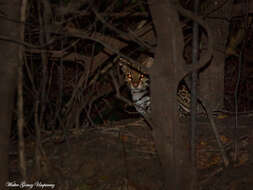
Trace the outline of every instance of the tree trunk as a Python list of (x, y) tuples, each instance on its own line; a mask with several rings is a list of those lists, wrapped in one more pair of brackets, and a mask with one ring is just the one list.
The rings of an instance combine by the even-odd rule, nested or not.
[[(16, 83), (16, 75), (18, 60), (18, 56), (19, 46), (12, 42), (5, 41), (1, 41), (0, 46), (0, 58), (1, 62), (0, 73), (0, 99), (1, 103), (0, 110), (0, 154), (1, 158), (0, 167), (0, 189), (7, 189), (5, 185), (8, 180), (8, 152), (9, 140), (11, 125), (13, 110), (15, 93)], [(19, 24), (16, 22), (14, 22), (19, 20), (20, 0), (5, 0), (1, 3), (0, 7), (2, 11), (6, 15), (0, 19), (1, 30), (0, 31), (0, 35), (8, 36), (10, 38), (15, 40), (19, 39), (19, 29), (18, 31)]]
[(158, 45), (156, 49), (155, 60), (155, 64), (150, 68), (151, 86), (152, 112), (151, 114), (152, 122), (154, 126), (153, 131), (153, 135), (161, 163), (163, 167), (163, 172), (165, 179), (165, 189), (172, 189), (189, 190), (192, 181), (191, 168), (189, 160), (190, 157), (189, 152), (189, 141), (188, 128), (184, 125), (179, 123), (177, 113), (177, 106), (176, 95), (178, 83), (184, 76), (183, 68), (184, 62), (182, 55), (184, 46), (182, 30), (177, 12), (168, 0), (162, 0), (154, 1), (150, 0), (150, 7), (154, 25), (155, 25), (157, 33), (157, 43)]

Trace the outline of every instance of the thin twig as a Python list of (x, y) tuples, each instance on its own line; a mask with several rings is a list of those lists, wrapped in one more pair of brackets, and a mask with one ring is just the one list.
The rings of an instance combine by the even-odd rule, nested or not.
[[(191, 189), (195, 189), (197, 185), (197, 171), (196, 167), (197, 163), (196, 156), (196, 147), (195, 143), (196, 135), (196, 131), (197, 123), (196, 125), (197, 105), (197, 90), (196, 92), (197, 84), (197, 70), (196, 70), (192, 72), (192, 76), (191, 95), (191, 159), (193, 171), (192, 173), (193, 175), (193, 181)], [(193, 31), (192, 48), (193, 46), (192, 55), (192, 64), (197, 64), (198, 62), (199, 42), (199, 26), (197, 22), (194, 22), (193, 25)], [(199, 0), (194, 0), (194, 12), (197, 16), (198, 13), (199, 5)]]
[(36, 173), (37, 177), (40, 177), (41, 173), (40, 161), (41, 157), (40, 151), (41, 143), (40, 145), (41, 141), (41, 135), (39, 121), (38, 111), (39, 109), (39, 100), (37, 100), (39, 99), (35, 100), (35, 107), (34, 118), (36, 137), (36, 142), (35, 157)]
[(235, 119), (234, 136), (234, 155), (233, 160), (235, 163), (238, 159), (238, 137), (237, 133), (238, 125), (238, 104), (239, 88), (241, 77), (241, 69), (243, 62), (243, 54), (246, 47), (247, 42), (246, 42), (248, 30), (248, 1), (244, 1), (247, 2), (244, 4), (246, 13), (246, 19), (245, 17), (246, 22), (245, 26), (246, 34), (244, 38), (242, 46), (240, 49), (239, 61), (238, 68), (238, 74), (236, 84), (234, 97), (235, 109)]
[[(25, 152), (25, 146), (23, 130), (24, 128), (24, 110), (23, 85), (23, 72), (22, 67), (23, 69), (24, 52), (24, 48), (20, 46), (19, 51), (19, 55), (18, 72), (17, 91), (17, 117), (18, 119), (17, 124), (18, 128), (19, 146), (19, 164), (23, 180), (26, 180), (27, 176), (26, 175), (26, 171)], [(26, 17), (27, 0), (23, 0), (22, 2), (21, 9), (21, 16), (20, 21), (25, 23)], [(23, 24), (20, 29), (20, 39), (24, 40), (24, 33), (25, 29)]]
[(204, 107), (204, 109), (205, 109), (208, 116), (208, 118), (210, 122), (211, 126), (216, 138), (216, 140), (220, 149), (221, 154), (224, 162), (225, 167), (227, 167), (229, 164), (229, 160), (223, 145), (222, 144), (221, 139), (220, 141), (220, 136), (216, 126), (213, 118), (212, 113), (209, 107), (206, 103), (206, 102), (201, 99), (198, 96), (198, 98), (201, 102)]
[(36, 46), (21, 40), (14, 39), (7, 36), (1, 35), (0, 36), (0, 40), (2, 40), (14, 43), (25, 46), (25, 47), (30, 48), (41, 49), (47, 47), (56, 41), (56, 39), (52, 39), (49, 41), (40, 45), (41, 46)]

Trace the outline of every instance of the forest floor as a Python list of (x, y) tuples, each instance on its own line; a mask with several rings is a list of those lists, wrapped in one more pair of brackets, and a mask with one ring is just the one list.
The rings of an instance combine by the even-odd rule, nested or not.
[[(49, 132), (44, 132), (42, 136), (41, 161), (41, 175), (40, 179), (36, 178), (34, 153), (35, 145), (34, 140), (27, 140), (26, 145), (27, 184), (33, 184), (38, 181), (44, 184), (56, 184), (54, 189), (71, 190), (163, 190), (163, 184), (161, 167), (152, 137), (151, 130), (141, 118), (111, 122), (107, 122), (103, 124), (87, 130), (83, 129), (68, 131), (66, 135), (68, 137), (64, 140), (62, 132), (54, 136)], [(199, 184), (202, 190), (249, 190), (253, 188), (253, 147), (253, 130), (253, 115), (243, 115), (238, 117), (238, 125), (237, 136), (239, 140), (238, 162), (232, 164), (233, 152), (233, 144), (235, 117), (233, 116), (220, 115), (215, 120), (220, 137), (231, 162), (229, 166), (225, 168), (223, 162), (216, 140), (209, 123), (206, 119), (199, 119), (198, 124), (197, 163)], [(12, 143), (10, 154), (10, 182), (21, 183), (18, 169), (17, 143)], [(38, 186), (30, 189), (42, 189), (42, 186)], [(43, 189), (53, 189), (49, 187), (44, 187)], [(21, 189), (19, 188), (9, 188), (12, 189)]]

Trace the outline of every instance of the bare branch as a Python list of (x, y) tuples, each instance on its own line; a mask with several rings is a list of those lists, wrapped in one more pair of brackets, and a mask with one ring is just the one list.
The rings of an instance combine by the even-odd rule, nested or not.
[(126, 33), (118, 29), (111, 24), (105, 21), (103, 17), (99, 14), (93, 6), (91, 6), (92, 9), (98, 19), (107, 27), (116, 32), (122, 36), (126, 37), (126, 38), (131, 40), (133, 41), (142, 47), (144, 47), (148, 49), (152, 49), (152, 48), (149, 44), (145, 44), (147, 43), (141, 41), (134, 36), (130, 34), (132, 33)]

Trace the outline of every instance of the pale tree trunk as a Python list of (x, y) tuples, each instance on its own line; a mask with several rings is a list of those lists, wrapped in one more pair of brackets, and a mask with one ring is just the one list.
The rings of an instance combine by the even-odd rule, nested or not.
[[(13, 111), (16, 85), (17, 67), (19, 59), (18, 55), (19, 49), (19, 45), (12, 42), (6, 41), (0, 41), (0, 58), (1, 62), (0, 71), (0, 117), (0, 155), (1, 159), (0, 166), (0, 189), (7, 189), (5, 185), (8, 180), (8, 152), (9, 140)], [(0, 28), (1, 26), (0, 35), (7, 36), (12, 39), (17, 40), (19, 39), (19, 24), (18, 24), (20, 13), (19, 15), (20, 7), (20, 0), (2, 0), (0, 6), (1, 11), (4, 12), (4, 16), (0, 20)]]

